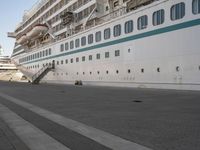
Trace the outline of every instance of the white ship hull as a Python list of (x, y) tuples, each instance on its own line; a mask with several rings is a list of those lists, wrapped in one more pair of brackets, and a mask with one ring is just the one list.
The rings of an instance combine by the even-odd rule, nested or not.
[[(33, 75), (45, 64), (50, 63), (54, 60), (56, 65), (54, 70), (50, 71), (40, 82), (70, 84), (74, 84), (76, 80), (81, 80), (83, 84), (109, 86), (137, 87), (144, 88), (180, 89), (181, 90), (200, 90), (200, 48), (199, 44), (200, 34), (200, 14), (194, 15), (191, 10), (191, 1), (185, 0), (177, 0), (162, 3), (151, 8), (139, 11), (137, 13), (131, 12), (126, 15), (78, 34), (71, 37), (44, 47), (35, 49), (35, 51), (25, 54), (13, 57), (13, 60), (18, 63), (20, 59), (29, 55), (51, 48), (52, 50), (52, 54), (43, 58), (39, 58), (29, 62), (21, 63), (21, 69), (26, 68), (26, 74)], [(66, 51), (60, 52), (60, 45), (84, 36), (88, 36), (89, 34), (93, 34), (99, 31), (103, 31), (107, 28), (111, 28), (120, 23), (122, 27), (122, 35), (118, 37), (112, 37), (108, 40), (104, 40), (102, 34), (102, 41), (97, 43), (95, 42), (92, 44)], [(183, 19), (175, 21), (170, 21), (170, 6), (179, 2), (184, 2), (186, 6), (186, 13)], [(164, 9), (165, 11), (165, 22), (162, 24), (157, 26), (153, 26), (151, 17), (154, 11)], [(147, 28), (143, 30), (137, 30), (137, 18), (145, 14), (148, 15), (149, 19)], [(124, 23), (132, 19), (134, 22), (134, 31), (128, 34), (124, 34)], [(121, 51), (119, 56), (115, 56), (115, 51), (117, 50)], [(109, 51), (109, 57), (105, 59), (105, 53)], [(100, 54), (100, 59), (95, 58), (97, 54)], [(89, 55), (92, 55), (92, 60), (89, 60)], [(85, 61), (81, 61), (83, 56), (85, 56)], [(73, 59), (73, 63), (71, 63), (71, 59)], [(67, 64), (64, 62), (68, 60)], [(78, 62), (75, 61), (79, 58)]]

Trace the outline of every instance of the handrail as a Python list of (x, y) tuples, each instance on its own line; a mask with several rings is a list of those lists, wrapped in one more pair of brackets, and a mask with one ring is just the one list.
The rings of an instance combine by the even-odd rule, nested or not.
[(33, 82), (47, 69), (51, 69), (52, 67), (52, 65), (48, 65), (50, 64), (46, 65), (43, 67), (36, 73), (32, 76), (32, 82)]

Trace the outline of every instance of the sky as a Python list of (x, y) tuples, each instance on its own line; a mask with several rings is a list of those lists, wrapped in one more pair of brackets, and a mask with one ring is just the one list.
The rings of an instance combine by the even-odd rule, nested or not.
[(0, 44), (2, 47), (4, 51), (3, 54), (4, 55), (10, 56), (12, 53), (14, 47), (15, 39), (9, 38), (7, 36), (7, 32), (13, 32), (18, 24), (22, 21), (22, 18), (25, 10), (29, 10), (38, 0), (0, 0)]

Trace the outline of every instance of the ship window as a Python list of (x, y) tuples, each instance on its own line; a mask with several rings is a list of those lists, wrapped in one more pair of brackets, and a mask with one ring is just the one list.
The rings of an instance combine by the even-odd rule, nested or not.
[(46, 51), (46, 56), (48, 56), (48, 48)]
[(93, 42), (93, 34), (89, 34), (91, 35), (88, 35), (88, 44), (92, 44)]
[[(64, 45), (62, 43), (60, 46), (60, 50), (61, 52), (64, 51)], [(43, 56), (44, 56), (44, 55), (43, 54)]]
[(96, 32), (95, 36), (96, 38), (96, 42), (100, 42), (101, 40), (101, 31), (97, 32)]
[(63, 60), (61, 60), (61, 64), (63, 64)]
[(164, 10), (162, 9), (160, 10), (159, 10), (153, 13), (153, 24), (154, 26), (159, 25), (164, 23)]
[(176, 71), (179, 72), (180, 71), (180, 67), (178, 66), (176, 66)]
[(97, 74), (100, 74), (100, 71), (97, 71)]
[(160, 68), (158, 66), (157, 71), (158, 72), (160, 72)]
[(141, 71), (141, 73), (144, 73), (144, 68), (142, 68)]
[(138, 30), (141, 30), (147, 28), (148, 23), (148, 19), (147, 15), (143, 15), (145, 16), (142, 16), (138, 18), (138, 23), (137, 21), (138, 25)]
[(182, 1), (181, 3), (179, 3), (175, 5), (174, 4), (171, 8), (171, 20), (177, 20), (183, 18), (185, 15), (185, 5)]
[(85, 36), (81, 38), (81, 46), (85, 46), (86, 44), (86, 37)]
[(200, 12), (200, 0), (193, 0), (192, 5), (192, 10), (193, 14), (199, 14)]
[(70, 44), (70, 49), (73, 49), (74, 47), (74, 41), (71, 41)]
[(105, 52), (105, 58), (109, 58), (109, 52)]
[(65, 51), (69, 50), (69, 46), (68, 42), (66, 43), (65, 44)]
[(49, 48), (49, 55), (51, 55), (51, 48)]
[(83, 56), (82, 59), (83, 63), (85, 60), (85, 56)]
[(127, 34), (133, 32), (133, 21), (131, 19), (129, 22), (128, 20), (125, 24), (125, 33)]
[(117, 75), (119, 72), (119, 70), (116, 70)]
[(79, 58), (77, 56), (76, 61), (77, 62), (79, 62)]
[(76, 48), (78, 48), (80, 45), (80, 41), (81, 40), (77, 39), (76, 38), (75, 43)]
[(59, 65), (59, 61), (57, 61), (57, 65)]
[(68, 59), (67, 60), (66, 58), (65, 63), (68, 64)]
[(131, 72), (131, 70), (129, 68), (128, 71), (129, 75)]
[(120, 50), (116, 50), (115, 53), (116, 58), (118, 56), (120, 56)]
[(121, 25), (119, 24), (115, 26), (114, 27), (114, 37), (120, 36), (121, 34)]
[(107, 70), (106, 73), (107, 74), (110, 72)]
[(70, 61), (71, 61), (72, 64), (73, 62), (73, 58), (72, 57)]
[(40, 52), (40, 57), (42, 57), (42, 52)]
[(98, 54), (100, 53), (96, 54), (96, 59), (100, 59), (100, 54)]
[(89, 60), (92, 60), (92, 55), (89, 55)]
[(104, 38), (105, 40), (110, 39), (111, 33), (110, 28), (108, 28), (104, 30)]

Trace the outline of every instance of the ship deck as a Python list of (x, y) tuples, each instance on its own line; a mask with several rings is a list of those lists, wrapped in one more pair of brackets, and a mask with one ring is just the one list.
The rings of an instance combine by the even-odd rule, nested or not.
[[(135, 146), (137, 150), (143, 149), (164, 150), (195, 150), (200, 149), (200, 92), (194, 91), (163, 90), (153, 89), (124, 88), (110, 87), (82, 86), (44, 84), (36, 85), (32, 85), (28, 83), (16, 83), (0, 82), (0, 118), (9, 126), (10, 130), (16, 134), (30, 149), (39, 149), (42, 147), (50, 150), (50, 146), (56, 150), (68, 149), (75, 150), (92, 150), (125, 149), (131, 149)], [(4, 144), (0, 144), (0, 149), (6, 149)], [(7, 139), (14, 146), (17, 144), (12, 141)], [(44, 140), (37, 141), (41, 136)], [(123, 144), (127, 142), (127, 147)], [(18, 125), (13, 128), (16, 123)], [(105, 137), (106, 141), (102, 138)], [(24, 130), (18, 130), (22, 128)]]

